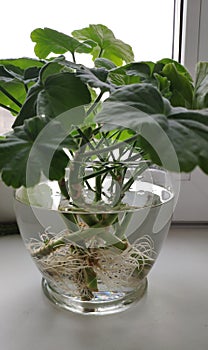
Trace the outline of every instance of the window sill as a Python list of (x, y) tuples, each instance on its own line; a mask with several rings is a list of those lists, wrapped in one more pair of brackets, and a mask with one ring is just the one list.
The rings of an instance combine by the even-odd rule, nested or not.
[(140, 349), (145, 350), (197, 350), (195, 349), (206, 350), (208, 342), (208, 305), (207, 301), (208, 289), (207, 269), (208, 263), (207, 249), (208, 245), (208, 227), (185, 228), (177, 227), (172, 227), (159, 257), (149, 276), (149, 284), (147, 296), (134, 307), (122, 313), (110, 316), (100, 317), (88, 317), (76, 315), (65, 311), (61, 311), (50, 305), (43, 295), (40, 285), (40, 275), (24, 247), (20, 237), (16, 235), (1, 237), (0, 251), (1, 263), (0, 278), (1, 282), (0, 319), (1, 347), (5, 350), (34, 350), (38, 348), (42, 350), (54, 349), (95, 350), (107, 349), (132, 350)]

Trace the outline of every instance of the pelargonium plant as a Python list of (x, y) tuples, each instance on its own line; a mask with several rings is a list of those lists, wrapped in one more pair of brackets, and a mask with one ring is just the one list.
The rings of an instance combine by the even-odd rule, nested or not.
[[(132, 47), (115, 37), (112, 31), (103, 25), (97, 24), (75, 31), (69, 36), (49, 28), (37, 28), (30, 34), (35, 46), (34, 50), (37, 58), (16, 58), (0, 60), (0, 106), (10, 111), (15, 116), (12, 131), (0, 139), (0, 168), (2, 180), (9, 186), (28, 188), (28, 192), (45, 177), (50, 181), (57, 181), (62, 195), (59, 210), (70, 215), (70, 221), (74, 226), (54, 239), (44, 231), (44, 239), (39, 243), (30, 242), (31, 255), (39, 262), (40, 268), (46, 270), (46, 266), (53, 265), (56, 252), (63, 257), (59, 275), (66, 272), (63, 267), (67, 264), (74, 272), (73, 277), (83, 298), (89, 301), (97, 287), (97, 281), (101, 262), (112, 265), (113, 248), (119, 251), (125, 264), (125, 269), (117, 271), (117, 277), (124, 282), (129, 274), (133, 276), (136, 268), (141, 274), (147, 266), (152, 265), (154, 247), (148, 236), (142, 246), (140, 241), (133, 246), (127, 241), (124, 228), (128, 223), (128, 214), (122, 221), (122, 231), (116, 211), (128, 209), (128, 205), (124, 200), (125, 194), (132, 186), (136, 177), (143, 174), (146, 168), (153, 165), (162, 166), (171, 171), (191, 172), (197, 166), (208, 174), (208, 62), (197, 63), (195, 82), (183, 65), (169, 58), (164, 58), (156, 62), (148, 61), (135, 61)], [(101, 249), (99, 257), (92, 244), (92, 227), (94, 235), (107, 242), (111, 249), (110, 259), (109, 250)], [(87, 55), (91, 55), (93, 67), (88, 67), (80, 62)], [(132, 173), (126, 178), (129, 163), (136, 164)], [(74, 243), (83, 238), (84, 231), (85, 243), (84, 248)], [(111, 180), (107, 191), (104, 185), (109, 175)], [(83, 188), (87, 189), (90, 194), (90, 204), (86, 197)], [(86, 172), (87, 164), (91, 164), (92, 171)], [(112, 198), (111, 193), (112, 188), (118, 194)], [(101, 277), (110, 279), (104, 271)], [(113, 234), (107, 229), (113, 225)]]

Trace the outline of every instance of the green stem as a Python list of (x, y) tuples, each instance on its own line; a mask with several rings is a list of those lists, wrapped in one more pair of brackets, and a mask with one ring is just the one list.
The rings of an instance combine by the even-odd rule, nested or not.
[(74, 52), (70, 53), (72, 54), (73, 63), (76, 63), (75, 54)]
[(102, 57), (103, 49), (101, 48), (99, 53), (98, 58)]
[(138, 138), (139, 134), (135, 134), (135, 135), (124, 141), (114, 144), (111, 146), (107, 147), (103, 149), (96, 149), (93, 151), (89, 151), (84, 154), (85, 158), (90, 157), (95, 155), (99, 156), (99, 155), (107, 152), (111, 152), (111, 151), (119, 148), (120, 147), (124, 146), (128, 143), (134, 141)]
[(121, 224), (117, 224), (116, 230), (115, 232), (115, 236), (121, 239), (122, 241), (125, 237), (125, 234), (124, 233), (126, 230), (132, 218), (133, 213), (130, 210), (129, 212), (127, 211), (124, 216), (123, 220), (122, 220)]
[(95, 200), (96, 202), (100, 201), (102, 197), (101, 196), (102, 192), (102, 188), (101, 175), (97, 175), (99, 176), (96, 176), (95, 183), (96, 189), (95, 196)]
[(47, 244), (43, 247), (32, 252), (31, 255), (32, 257), (37, 258), (41, 258), (45, 256), (46, 256), (51, 253), (55, 250), (59, 248), (61, 246), (65, 245), (64, 239), (63, 241), (62, 238), (61, 238), (56, 241), (48, 244)]
[(123, 187), (122, 189), (122, 193), (124, 193), (131, 187), (135, 180), (139, 175), (143, 173), (143, 172), (147, 167), (146, 163), (144, 163), (143, 166), (140, 167), (136, 169), (134, 173)]
[(24, 86), (26, 94), (28, 93), (28, 88), (27, 84), (24, 84)]
[[(92, 151), (96, 149), (92, 144), (89, 139), (82, 131), (80, 128), (77, 128), (77, 130), (82, 138), (84, 141), (85, 148), (87, 144), (88, 146)], [(88, 179), (99, 176), (99, 175), (98, 171), (97, 173), (94, 173), (86, 177), (83, 177), (83, 181), (85, 182)], [(98, 156), (99, 160), (104, 163), (101, 165), (104, 165), (105, 161), (105, 159), (99, 155)], [(113, 173), (110, 168), (107, 168), (107, 172), (109, 171), (112, 177), (115, 179), (115, 177)], [(80, 155), (80, 157), (80, 162), (82, 159)], [(104, 169), (104, 174), (106, 171), (106, 169)], [(102, 171), (101, 169), (101, 175), (102, 173), (103, 169)], [(104, 138), (103, 139), (104, 141)]]
[(130, 150), (130, 151), (128, 159), (129, 158), (131, 157), (136, 145), (137, 141), (137, 139), (133, 144), (133, 145)]
[[(76, 205), (77, 205), (81, 208), (83, 208), (83, 204), (85, 204), (85, 200), (83, 196), (82, 189), (83, 183), (83, 179), (80, 180), (80, 167), (84, 165), (82, 163), (83, 159), (83, 155), (78, 152), (77, 152), (74, 157), (74, 162), (73, 160), (70, 164), (69, 179), (69, 183), (70, 193), (72, 198)], [(89, 226), (93, 226), (94, 225), (98, 222), (94, 214), (80, 214), (80, 216), (85, 223)], [(82, 151), (84, 151), (83, 148)]]
[[(103, 137), (105, 143), (107, 147), (111, 146), (109, 144), (109, 140), (105, 137)], [(115, 162), (116, 160), (114, 155), (112, 151), (110, 151), (110, 155), (111, 155), (113, 161)]]
[(87, 213), (88, 214), (79, 214), (80, 218), (82, 218), (83, 221), (90, 227), (91, 227), (95, 226), (98, 222), (98, 221), (95, 216), (95, 215)]
[[(101, 175), (106, 173), (110, 172), (118, 167), (118, 165), (114, 165), (116, 166), (108, 167), (107, 166), (103, 169), (101, 169), (96, 172), (94, 172), (90, 174), (83, 177), (83, 181), (89, 180), (90, 179)], [(107, 164), (103, 163), (102, 165), (104, 166)], [(113, 176), (115, 179), (117, 178), (113, 175)]]
[(64, 197), (65, 198), (68, 200), (70, 199), (70, 196), (69, 196), (65, 180), (63, 177), (62, 179), (58, 181), (59, 187), (61, 191), (61, 193)]
[(91, 113), (96, 107), (98, 103), (101, 99), (103, 94), (103, 91), (101, 91), (99, 95), (97, 97), (92, 105), (88, 110), (86, 114), (86, 116), (89, 116)]
[[(77, 245), (78, 242), (83, 241), (89, 240), (96, 235), (97, 236), (103, 238), (109, 246), (120, 246), (122, 250), (126, 247), (126, 243), (114, 235), (107, 231), (108, 226), (104, 225), (110, 222), (109, 217), (107, 221), (103, 220), (103, 227), (100, 223), (92, 227), (76, 231), (77, 232), (63, 234), (63, 236), (56, 240), (50, 241), (40, 248), (35, 250), (31, 253), (32, 257), (39, 258), (46, 256), (54, 251), (60, 247), (70, 243), (78, 249), (85, 249), (81, 248)], [(116, 219), (112, 217), (111, 222)], [(113, 217), (116, 214), (112, 214)]]
[(90, 140), (82, 131), (78, 126), (77, 129), (77, 130), (82, 139), (83, 141), (84, 139), (84, 145), (85, 145), (87, 144), (91, 150), (94, 150), (94, 146), (91, 144)]

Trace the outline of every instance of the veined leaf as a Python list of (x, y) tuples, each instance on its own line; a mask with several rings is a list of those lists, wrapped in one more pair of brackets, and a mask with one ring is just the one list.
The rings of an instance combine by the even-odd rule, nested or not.
[[(25, 121), (24, 125), (15, 128), (12, 133), (2, 140), (0, 140), (0, 169), (3, 181), (9, 186), (16, 188), (23, 186), (31, 187), (38, 183), (42, 172), (51, 180), (58, 180), (64, 176), (66, 166), (68, 162), (68, 158), (64, 152), (62, 147), (66, 146), (75, 149), (76, 145), (72, 137), (68, 136), (66, 131), (59, 122), (52, 120), (49, 126), (44, 118), (38, 117), (33, 118)], [(41, 132), (44, 132), (40, 138)]]
[(42, 91), (42, 87), (41, 84), (37, 83), (31, 87), (28, 92), (27, 97), (18, 115), (17, 116), (13, 125), (13, 128), (22, 125), (24, 122), (24, 120), (28, 119), (37, 115), (37, 111), (36, 110), (37, 106), (37, 102), (38, 94)]
[[(158, 90), (151, 85), (145, 83), (143, 84), (133, 84), (128, 86), (124, 86), (115, 91), (109, 98), (107, 98), (103, 105), (103, 111), (100, 112), (97, 117), (97, 121), (102, 122), (106, 122), (100, 117), (104, 118), (104, 117), (108, 119), (114, 117), (113, 113), (111, 116), (105, 112), (109, 111), (108, 110), (108, 106), (110, 106), (109, 102), (115, 102), (115, 108), (117, 102), (121, 102), (125, 105), (130, 107), (134, 107), (135, 109), (140, 111), (149, 115), (154, 114), (161, 114), (161, 115), (166, 113), (166, 106)], [(131, 123), (132, 119), (128, 117), (129, 123)], [(113, 119), (110, 120), (113, 121)]]
[[(40, 75), (42, 79), (30, 89), (25, 102), (14, 124), (16, 126), (23, 124), (24, 120), (32, 117), (36, 115), (44, 115), (50, 118), (53, 118), (66, 111), (78, 106), (80, 106), (80, 112), (84, 119), (85, 113), (83, 106), (91, 102), (91, 96), (89, 91), (87, 87), (74, 73), (66, 72), (62, 72), (50, 75), (51, 71), (50, 64), (48, 64), (46, 69)], [(49, 71), (47, 74), (47, 69)]]
[(31, 58), (23, 57), (22, 58), (10, 59), (1, 59), (0, 61), (0, 65), (3, 65), (8, 68), (11, 67), (17, 67), (21, 69), (22, 70), (24, 70), (28, 68), (34, 67), (38, 67), (40, 68), (45, 64), (44, 61), (39, 61), (41, 60)]
[(1, 106), (5, 106), (10, 108), (14, 115), (17, 115), (20, 109), (22, 103), (24, 102), (26, 95), (25, 87), (23, 83), (19, 80), (15, 78), (10, 76), (4, 77), (1, 74), (0, 79), (0, 102)]
[(115, 84), (120, 85), (126, 85), (131, 84), (138, 83), (142, 81), (147, 82), (151, 81), (150, 80), (154, 82), (154, 80), (152, 77), (152, 72), (154, 65), (154, 63), (150, 62), (134, 62), (123, 66), (114, 68), (110, 70), (109, 75), (110, 80)]
[(172, 93), (170, 89), (170, 82), (167, 77), (164, 77), (156, 73), (155, 72), (154, 76), (157, 82), (158, 88), (160, 91), (162, 95), (163, 96), (168, 99), (170, 100), (172, 95)]
[(17, 115), (23, 102), (25, 101), (28, 88), (34, 84), (38, 77), (40, 68), (44, 64), (36, 60), (24, 58), (18, 58), (20, 59), (0, 60), (0, 100), (1, 106), (5, 106), (5, 108), (10, 109), (13, 114)]
[[(103, 103), (103, 107), (100, 113), (96, 116), (96, 121), (103, 124), (107, 130), (110, 124), (109, 130), (112, 130), (112, 125), (122, 128), (128, 128), (140, 134), (138, 140), (140, 139), (140, 144), (149, 155), (153, 162), (161, 165), (161, 159), (168, 159), (169, 155), (164, 140), (164, 134), (166, 134), (176, 153), (180, 167), (180, 171), (188, 172), (198, 166), (208, 173), (208, 111), (195, 111), (184, 108), (172, 108), (166, 99), (162, 98), (158, 90), (149, 84), (136, 84), (123, 87), (115, 92)], [(170, 162), (166, 164), (169, 170), (176, 171), (173, 164)], [(146, 134), (152, 141), (151, 146), (148, 139), (144, 139)], [(157, 150), (161, 151), (157, 155)]]
[(77, 69), (76, 76), (78, 76), (83, 82), (88, 84), (92, 87), (96, 88), (100, 88), (103, 91), (109, 91), (114, 89), (112, 85), (108, 82), (107, 83), (108, 71), (103, 68), (87, 68), (83, 66), (79, 68), (81, 69)]
[(154, 63), (152, 62), (133, 62), (124, 66), (113, 68), (115, 69), (111, 69), (111, 73), (115, 73), (119, 74), (119, 73), (123, 74), (124, 72), (128, 75), (133, 75), (141, 77), (143, 79), (147, 79), (151, 77), (154, 66)]
[(37, 99), (37, 110), (39, 114), (43, 114), (51, 118), (55, 117), (60, 114), (78, 106), (81, 106), (83, 113), (83, 119), (85, 114), (83, 106), (91, 102), (91, 96), (87, 87), (74, 73), (64, 72), (56, 74), (50, 76), (45, 80), (43, 88)]
[(112, 31), (105, 26), (101, 24), (93, 24), (85, 28), (78, 30), (72, 31), (72, 35), (79, 40), (91, 40), (97, 44), (97, 47), (94, 48), (92, 52), (94, 60), (99, 57), (107, 58), (113, 62), (117, 65), (121, 65), (124, 61), (129, 62), (134, 60), (134, 55), (131, 46), (118, 39), (116, 39)]
[(189, 110), (179, 111), (174, 112), (174, 108), (172, 114), (168, 117), (168, 121), (169, 127), (167, 131), (167, 134), (174, 147), (178, 157), (181, 169), (181, 171), (188, 172), (192, 171), (197, 165), (205, 172), (208, 173), (208, 112), (193, 111)]
[(74, 38), (65, 34), (49, 28), (38, 28), (32, 31), (31, 36), (32, 41), (36, 43), (34, 50), (38, 58), (46, 58), (50, 53), (59, 54), (63, 54), (68, 51), (73, 54), (77, 49), (79, 52), (90, 52), (92, 49), (92, 43), (89, 42), (85, 43), (81, 43)]
[(95, 67), (100, 68), (104, 68), (108, 70), (115, 68), (116, 68), (116, 66), (113, 62), (108, 59), (104, 58), (96, 58), (94, 62), (95, 63)]
[(196, 78), (194, 94), (194, 107), (199, 109), (208, 107), (208, 62), (199, 62), (197, 65), (196, 74)]
[(55, 60), (54, 60), (50, 62), (49, 62), (43, 67), (42, 68), (40, 72), (40, 78), (39, 80), (43, 83), (44, 83), (48, 76), (61, 72), (63, 69), (63, 68), (62, 64), (61, 64)]
[[(169, 58), (165, 58), (156, 62), (154, 70), (154, 72), (159, 73), (161, 73), (164, 66), (168, 64), (173, 64), (175, 67), (178, 73), (179, 73), (185, 77), (191, 82), (193, 82), (193, 80), (188, 70), (181, 64), (175, 60)], [(160, 65), (160, 69), (158, 72), (158, 68)]]
[(180, 106), (184, 107), (189, 108), (191, 109), (193, 105), (193, 85), (191, 81), (186, 76), (181, 74), (173, 63), (169, 63), (164, 66), (162, 73), (165, 77), (167, 77), (170, 82), (170, 89), (172, 94), (170, 100), (172, 105), (175, 106)]
[(8, 75), (11, 79), (12, 77), (26, 84), (33, 80), (38, 78), (39, 72), (44, 63), (40, 61), (27, 58), (18, 58), (20, 59), (0, 60), (0, 78), (3, 79), (3, 78)]

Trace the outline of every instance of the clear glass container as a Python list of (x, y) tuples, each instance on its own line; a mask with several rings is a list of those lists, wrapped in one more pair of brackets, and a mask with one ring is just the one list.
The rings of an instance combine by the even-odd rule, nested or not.
[(124, 310), (142, 298), (147, 288), (147, 275), (155, 262), (169, 229), (173, 208), (174, 197), (169, 174), (165, 170), (155, 167), (149, 167), (143, 162), (133, 163), (123, 162), (123, 164), (94, 162), (88, 163), (78, 163), (72, 162), (66, 173), (65, 186), (68, 195), (64, 197), (60, 190), (60, 186), (55, 182), (43, 181), (34, 187), (29, 189), (21, 188), (16, 191), (15, 198), (15, 210), (20, 231), (25, 244), (34, 261), (42, 275), (42, 286), (45, 294), (51, 302), (62, 308), (83, 314), (101, 315), (113, 313)]

